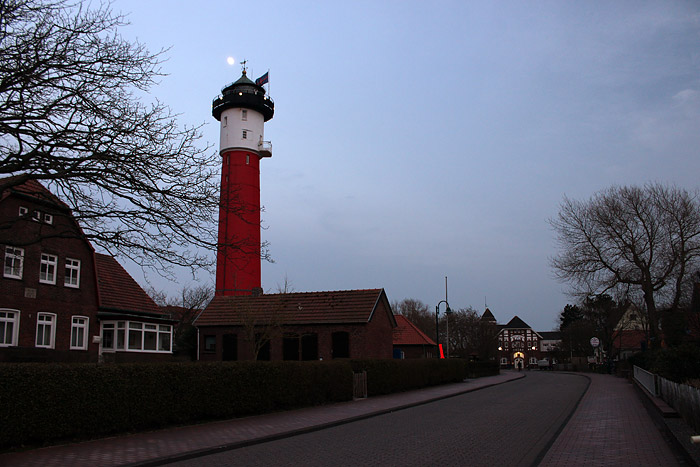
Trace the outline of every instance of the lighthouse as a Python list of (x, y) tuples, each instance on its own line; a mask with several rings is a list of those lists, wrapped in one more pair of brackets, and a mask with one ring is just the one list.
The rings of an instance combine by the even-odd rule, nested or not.
[(270, 143), (264, 140), (264, 124), (274, 116), (274, 104), (262, 86), (267, 80), (267, 73), (254, 82), (246, 76), (245, 62), (242, 75), (238, 80), (224, 87), (221, 94), (213, 100), (212, 109), (213, 116), (220, 122), (220, 152), (222, 163), (216, 276), (216, 295), (249, 295), (261, 292), (260, 178), (260, 160), (272, 156)]

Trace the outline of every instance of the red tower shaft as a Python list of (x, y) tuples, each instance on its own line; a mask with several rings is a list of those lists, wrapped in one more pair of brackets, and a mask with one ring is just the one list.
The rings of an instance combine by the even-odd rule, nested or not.
[(217, 254), (216, 291), (217, 295), (248, 295), (261, 288), (261, 265), (260, 261), (261, 247), (260, 222), (260, 185), (259, 156), (253, 152), (242, 150), (231, 150), (223, 153), (219, 221), (219, 246)]

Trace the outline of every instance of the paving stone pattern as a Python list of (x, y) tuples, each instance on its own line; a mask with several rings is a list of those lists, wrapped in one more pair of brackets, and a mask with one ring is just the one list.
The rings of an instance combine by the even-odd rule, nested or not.
[(631, 383), (624, 379), (608, 375), (590, 374), (591, 384), (577, 410), (541, 462), (541, 467), (568, 466), (670, 466), (683, 465), (683, 460), (673, 452), (641, 402)]
[(395, 412), (315, 432), (178, 463), (178, 467), (243, 465), (248, 466), (321, 466), (344, 465), (371, 466), (421, 466), (430, 465), (453, 466), (529, 466), (533, 464), (572, 412), (588, 385), (588, 379), (578, 375), (531, 372), (526, 378), (490, 388)]

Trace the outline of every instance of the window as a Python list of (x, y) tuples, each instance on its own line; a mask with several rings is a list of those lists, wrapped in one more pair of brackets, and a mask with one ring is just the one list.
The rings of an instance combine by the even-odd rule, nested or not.
[(0, 347), (17, 346), (19, 323), (19, 310), (0, 309)]
[(80, 281), (80, 260), (68, 258), (66, 258), (65, 263), (64, 285), (67, 287), (78, 288)]
[(88, 345), (87, 337), (88, 331), (88, 317), (72, 316), (71, 334), (70, 349), (75, 350), (86, 350)]
[(530, 357), (530, 364), (537, 364), (537, 358), (535, 357)]
[(247, 139), (247, 136), (248, 130), (242, 130), (242, 139)]
[(41, 220), (41, 212), (37, 210), (34, 210), (32, 213), (32, 220), (35, 221), (40, 222)]
[(222, 124), (223, 122), (223, 127), (227, 127), (227, 116), (224, 116), (223, 119)]
[(250, 161), (250, 155), (248, 154), (246, 154), (246, 165), (249, 165)]
[(143, 349), (143, 333), (142, 331), (143, 327), (143, 323), (134, 322), (130, 322), (128, 328), (129, 328), (128, 339), (128, 350), (139, 350)]
[(22, 279), (23, 271), (23, 261), (24, 251), (22, 248), (18, 248), (7, 246), (5, 252), (4, 277)]
[(20, 206), (19, 209), (19, 216), (22, 217), (27, 215), (28, 213), (28, 208), (24, 207), (25, 206)]
[(349, 333), (341, 331), (339, 332), (332, 332), (332, 358), (350, 358), (349, 337)]
[(242, 109), (242, 121), (247, 121), (247, 109)]
[(207, 352), (215, 352), (216, 350), (216, 336), (212, 335), (208, 335), (204, 336), (204, 351)]
[(53, 217), (51, 214), (45, 213), (43, 217), (44, 218), (44, 222), (48, 224), (52, 224), (53, 222)]
[(502, 360), (500, 361), (501, 365), (507, 365), (508, 363), (508, 362), (507, 358), (504, 357), (500, 359)]
[(56, 274), (57, 258), (55, 255), (43, 254), (42, 252), (41, 257), (40, 274), (39, 281), (40, 283), (55, 284), (56, 282)]
[(237, 344), (237, 334), (224, 334), (222, 337), (222, 361), (234, 361), (238, 359)]
[(121, 351), (172, 352), (172, 326), (137, 322), (121, 321), (117, 322), (102, 322), (102, 350)]
[(55, 330), (56, 315), (51, 313), (38, 313), (37, 320), (36, 347), (54, 348)]

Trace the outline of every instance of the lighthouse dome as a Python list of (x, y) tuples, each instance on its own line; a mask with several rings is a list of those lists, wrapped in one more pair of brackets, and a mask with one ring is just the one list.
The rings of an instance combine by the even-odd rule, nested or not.
[(224, 87), (221, 94), (214, 99), (212, 105), (212, 114), (218, 120), (220, 120), (222, 112), (227, 109), (234, 108), (247, 108), (261, 113), (266, 121), (270, 120), (274, 114), (274, 102), (267, 96), (264, 88), (256, 84), (248, 78), (244, 69), (241, 77), (236, 81)]

